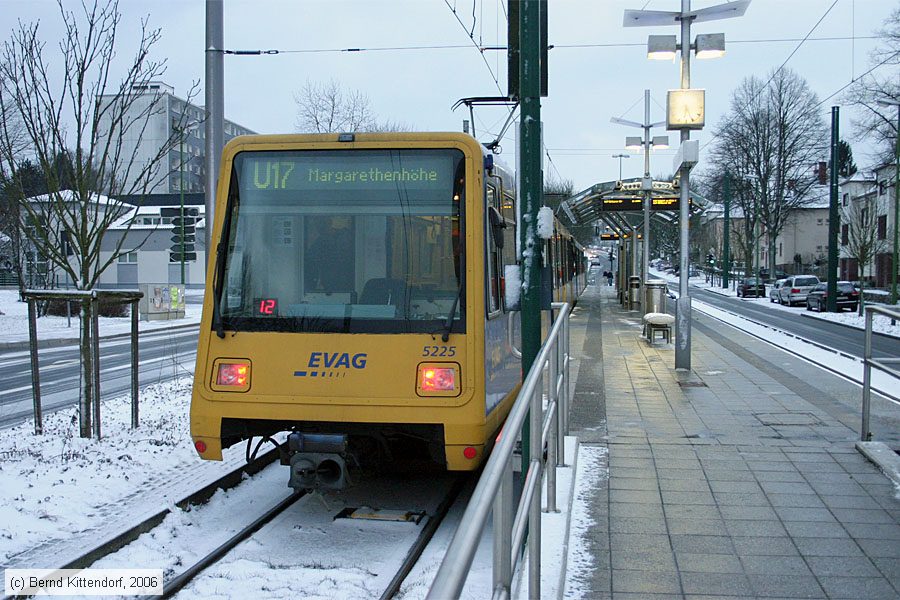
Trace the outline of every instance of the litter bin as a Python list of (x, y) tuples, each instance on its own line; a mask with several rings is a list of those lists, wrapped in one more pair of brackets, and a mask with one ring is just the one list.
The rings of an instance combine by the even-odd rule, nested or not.
[(629, 299), (629, 307), (633, 308), (641, 303), (640, 293), (641, 285), (641, 278), (638, 276), (630, 276), (628, 281)]
[(660, 279), (649, 279), (645, 284), (645, 294), (644, 313), (666, 313), (667, 281)]

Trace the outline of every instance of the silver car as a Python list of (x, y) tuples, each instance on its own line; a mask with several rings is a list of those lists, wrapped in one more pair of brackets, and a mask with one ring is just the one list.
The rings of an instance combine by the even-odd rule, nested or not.
[(819, 282), (818, 276), (813, 275), (795, 275), (785, 279), (783, 284), (779, 291), (779, 300), (781, 304), (790, 306), (796, 303), (805, 303), (808, 294)]
[(780, 292), (781, 288), (786, 280), (784, 279), (778, 279), (773, 283), (771, 288), (769, 292), (769, 298), (771, 303), (777, 302), (781, 302), (780, 296)]

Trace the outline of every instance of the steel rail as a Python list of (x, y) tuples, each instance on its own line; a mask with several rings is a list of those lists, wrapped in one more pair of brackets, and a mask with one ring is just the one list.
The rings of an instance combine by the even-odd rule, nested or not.
[[(56, 570), (63, 569), (84, 569), (101, 559), (118, 551), (137, 539), (141, 535), (150, 531), (159, 525), (172, 510), (166, 507), (90, 549), (86, 552), (58, 567), (51, 567)], [(218, 490), (226, 490), (236, 487), (244, 480), (244, 474), (255, 475), (278, 459), (279, 450), (275, 448), (260, 455), (250, 463), (245, 463), (176, 502), (175, 506), (182, 509), (204, 503)], [(3, 596), (1, 600), (10, 600), (18, 596)]]
[(456, 501), (469, 478), (461, 475), (456, 480), (447, 495), (441, 502), (422, 530), (407, 554), (402, 564), (380, 597), (380, 600), (388, 600), (394, 597), (400, 590), (402, 584), (433, 537), (451, 508)]
[(305, 491), (294, 492), (233, 536), (187, 569), (172, 579), (164, 582), (161, 598), (165, 599), (171, 597), (179, 591), (199, 574), (210, 566), (216, 563), (241, 542), (245, 541), (301, 498), (306, 495)]

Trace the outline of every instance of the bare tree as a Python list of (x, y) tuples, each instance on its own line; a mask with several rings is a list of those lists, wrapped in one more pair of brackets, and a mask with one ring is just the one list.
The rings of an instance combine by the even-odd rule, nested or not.
[(358, 90), (345, 90), (336, 80), (331, 80), (327, 83), (318, 83), (307, 80), (302, 90), (294, 96), (298, 111), (296, 126), (298, 131), (306, 133), (373, 132), (382, 132), (411, 130), (406, 124), (388, 120), (379, 122), (372, 111), (370, 98)]
[(738, 203), (751, 218), (744, 222), (749, 228), (752, 218), (758, 219), (769, 240), (769, 271), (774, 274), (776, 239), (787, 223), (793, 211), (806, 205), (810, 200), (810, 190), (815, 183), (809, 168), (822, 156), (825, 127), (818, 110), (818, 99), (802, 78), (790, 70), (782, 69), (771, 74), (766, 83), (755, 77), (746, 78), (732, 94), (731, 109), (717, 129), (712, 161), (716, 171), (728, 171), (738, 182), (738, 191), (746, 184), (747, 195), (737, 193)]
[[(143, 19), (135, 53), (118, 84), (111, 83), (112, 60), (116, 57), (117, 30), (121, 17), (116, 0), (85, 0), (78, 14), (65, 10), (62, 0), (57, 0), (65, 31), (58, 45), (59, 55), (52, 58), (39, 34), (39, 23), (21, 23), (4, 44), (0, 56), (0, 79), (6, 82), (5, 98), (11, 101), (24, 128), (28, 146), (45, 177), (47, 193), (37, 198), (29, 198), (23, 186), (18, 189), (19, 224), (35, 252), (69, 277), (77, 289), (93, 289), (105, 269), (133, 247), (123, 248), (132, 220), (124, 222), (126, 229), (101, 256), (101, 246), (110, 225), (128, 216), (133, 207), (115, 199), (121, 195), (144, 193), (168, 166), (164, 159), (177, 142), (176, 136), (164, 141), (151, 160), (142, 160), (122, 142), (128, 137), (143, 137), (151, 116), (166, 110), (160, 94), (146, 93), (148, 82), (163, 76), (166, 63), (150, 59), (150, 50), (160, 38), (159, 29), (150, 29)], [(82, 304), (80, 425), (83, 438), (91, 435), (90, 408), (92, 400), (91, 305), (86, 301)], [(10, 144), (11, 137), (4, 130), (0, 157), (11, 182), (21, 182)]]
[(375, 126), (375, 120), (372, 114), (368, 97), (359, 91), (346, 91), (333, 79), (326, 84), (318, 83), (307, 80), (302, 90), (294, 96), (298, 108), (297, 127), (300, 132), (324, 133), (366, 131)]
[(855, 108), (855, 117), (851, 120), (855, 133), (855, 139), (876, 144), (876, 162), (881, 163), (891, 162), (894, 157), (897, 128), (897, 111), (896, 106), (878, 104), (880, 99), (896, 103), (900, 100), (900, 80), (897, 76), (897, 67), (900, 63), (900, 5), (891, 12), (882, 29), (877, 32), (883, 41), (870, 55), (871, 72), (855, 81), (842, 100)]
[[(848, 256), (856, 260), (858, 264), (861, 286), (864, 279), (866, 266), (873, 264), (876, 256), (886, 250), (887, 244), (887, 238), (879, 238), (877, 201), (853, 201), (844, 216), (847, 226), (847, 242), (846, 247)], [(863, 315), (864, 307), (863, 295), (861, 290), (858, 315)]]
[(21, 288), (24, 282), (23, 275), (24, 254), (23, 250), (18, 197), (15, 190), (22, 187), (22, 183), (13, 183), (16, 173), (5, 168), (4, 165), (18, 163), (27, 148), (27, 135), (10, 91), (5, 80), (0, 75), (0, 187), (0, 235), (5, 236), (4, 252), (5, 260), (9, 262), (9, 267), (15, 274)]

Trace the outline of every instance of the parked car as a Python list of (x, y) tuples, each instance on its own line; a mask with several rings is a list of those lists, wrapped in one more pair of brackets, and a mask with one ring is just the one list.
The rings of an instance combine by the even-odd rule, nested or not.
[(772, 303), (776, 302), (780, 302), (780, 290), (784, 283), (786, 279), (777, 279), (772, 285), (769, 292), (769, 298)]
[(791, 306), (797, 303), (801, 303), (805, 302), (808, 294), (819, 282), (818, 276), (813, 275), (797, 275), (786, 278), (779, 292), (780, 304)]
[(747, 297), (752, 296), (758, 298), (765, 297), (765, 285), (762, 281), (762, 279), (757, 280), (756, 276), (740, 280), (737, 286), (737, 297)]
[[(845, 281), (836, 281), (837, 289), (837, 307), (839, 311), (845, 308), (854, 311), (858, 309), (859, 299), (859, 292), (851, 282)], [(821, 313), (827, 309), (827, 282), (820, 282), (807, 294), (806, 303), (807, 310), (816, 310)]]
[(762, 268), (759, 272), (760, 277), (763, 279), (764, 283), (770, 284), (779, 279), (784, 279), (788, 277), (788, 276), (784, 271), (776, 269), (774, 279), (769, 274), (768, 269)]

